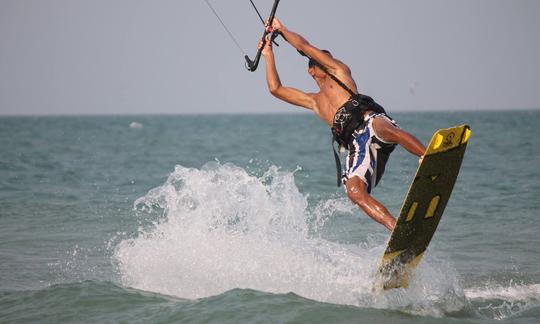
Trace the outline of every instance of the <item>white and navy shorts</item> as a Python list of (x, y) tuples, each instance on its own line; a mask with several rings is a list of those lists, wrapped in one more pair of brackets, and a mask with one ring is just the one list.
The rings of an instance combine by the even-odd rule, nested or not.
[(355, 130), (348, 143), (348, 153), (342, 177), (343, 184), (353, 177), (358, 176), (367, 186), (367, 192), (370, 193), (372, 189), (378, 184), (384, 172), (386, 164), (389, 158), (390, 153), (394, 150), (396, 143), (390, 143), (383, 140), (377, 135), (373, 127), (373, 122), (374, 118), (384, 118), (391, 122), (394, 126), (399, 127), (394, 121), (384, 114), (379, 114), (373, 113), (366, 117), (364, 127)]

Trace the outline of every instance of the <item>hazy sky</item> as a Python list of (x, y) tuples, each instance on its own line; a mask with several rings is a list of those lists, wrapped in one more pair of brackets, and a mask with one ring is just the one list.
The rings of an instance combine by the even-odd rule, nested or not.
[[(203, 0), (0, 0), (0, 114), (190, 113), (296, 111), (300, 109), (276, 100), (267, 92), (263, 61), (255, 73), (245, 70), (243, 55), (230, 39)], [(278, 15), (288, 28), (301, 34), (316, 46), (327, 49), (350, 66), (360, 91), (372, 96), (390, 111), (474, 109), (527, 109), (540, 107), (540, 0), (370, 0), (281, 0)], [(248, 54), (254, 56), (262, 26), (248, 0), (209, 0)], [(281, 39), (275, 48), (278, 67), (283, 84), (315, 92), (315, 83), (307, 73), (306, 61)], [(273, 0), (254, 0), (265, 16)]]

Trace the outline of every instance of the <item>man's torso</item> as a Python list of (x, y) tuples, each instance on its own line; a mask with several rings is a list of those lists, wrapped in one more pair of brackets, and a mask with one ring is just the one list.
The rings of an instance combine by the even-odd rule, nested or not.
[[(330, 126), (332, 126), (333, 119), (336, 112), (340, 107), (344, 105), (351, 96), (351, 94), (349, 93), (328, 76), (326, 81), (320, 88), (320, 92), (310, 95), (314, 98), (316, 105), (313, 109), (317, 116)], [(356, 86), (353, 79), (350, 75), (341, 76), (341, 80), (349, 84), (354, 85), (353, 90), (356, 90)]]

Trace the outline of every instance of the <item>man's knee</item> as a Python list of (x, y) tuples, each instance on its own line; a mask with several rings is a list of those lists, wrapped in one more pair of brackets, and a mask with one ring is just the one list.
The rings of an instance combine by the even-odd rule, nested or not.
[(348, 197), (354, 202), (360, 205), (366, 204), (369, 196), (367, 192), (367, 187), (366, 183), (362, 181), (359, 177), (354, 177), (350, 179), (346, 182), (347, 193)]

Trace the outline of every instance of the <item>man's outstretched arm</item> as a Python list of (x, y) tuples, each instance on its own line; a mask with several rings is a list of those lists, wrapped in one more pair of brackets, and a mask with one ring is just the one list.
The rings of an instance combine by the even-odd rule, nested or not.
[[(294, 88), (282, 86), (277, 70), (275, 62), (275, 58), (272, 49), (272, 45), (270, 41), (266, 41), (265, 47), (262, 52), (266, 62), (266, 77), (268, 88), (271, 94), (278, 98), (294, 105), (300, 106), (309, 109), (313, 109), (315, 105), (315, 101), (311, 96), (304, 92)], [(262, 42), (258, 44), (262, 47)]]
[(293, 47), (302, 52), (308, 56), (321, 64), (327, 68), (330, 72), (335, 74), (339, 70), (345, 70), (350, 73), (349, 68), (344, 64), (330, 55), (318, 48), (309, 43), (304, 37), (299, 34), (292, 31), (287, 28), (281, 23), (279, 19), (275, 18), (274, 19), (272, 24), (272, 28), (278, 30), (287, 40)]

